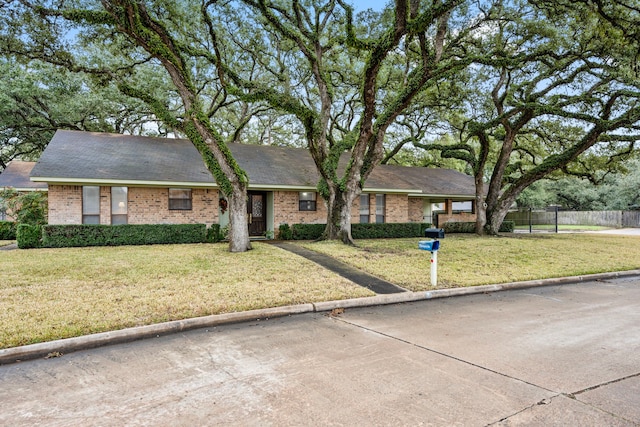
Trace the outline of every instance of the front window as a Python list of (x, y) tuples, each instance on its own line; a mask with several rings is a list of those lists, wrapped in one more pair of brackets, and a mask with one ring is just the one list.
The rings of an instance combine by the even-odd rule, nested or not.
[(384, 223), (385, 221), (385, 211), (386, 199), (384, 194), (376, 194), (376, 223)]
[(114, 225), (123, 224), (127, 224), (128, 208), (128, 203), (127, 199), (128, 189), (127, 187), (111, 187), (111, 224)]
[(360, 197), (360, 223), (369, 223), (370, 213), (370, 209), (369, 194), (362, 194)]
[(472, 213), (473, 211), (473, 202), (471, 201), (466, 201), (462, 202), (452, 202), (452, 209), (453, 213)]
[(299, 211), (316, 211), (316, 192), (299, 192)]
[(169, 210), (192, 210), (192, 189), (170, 188), (169, 191)]
[(100, 186), (82, 186), (82, 224), (100, 224)]

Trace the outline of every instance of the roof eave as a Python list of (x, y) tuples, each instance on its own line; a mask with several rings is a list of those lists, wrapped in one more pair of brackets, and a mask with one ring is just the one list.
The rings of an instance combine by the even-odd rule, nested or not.
[(217, 184), (213, 183), (194, 182), (172, 181), (137, 180), (109, 179), (81, 178), (45, 177), (30, 177), (33, 182), (45, 182), (50, 184), (65, 185), (92, 185), (115, 186), (150, 187), (174, 187), (197, 188), (218, 188)]

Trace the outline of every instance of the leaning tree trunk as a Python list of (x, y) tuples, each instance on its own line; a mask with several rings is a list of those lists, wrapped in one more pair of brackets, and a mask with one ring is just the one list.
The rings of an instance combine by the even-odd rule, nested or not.
[(247, 207), (246, 186), (237, 183), (232, 185), (232, 193), (229, 197), (229, 218), (230, 222), (229, 241), (229, 252), (244, 252), (252, 249), (249, 237), (249, 233), (247, 221)]

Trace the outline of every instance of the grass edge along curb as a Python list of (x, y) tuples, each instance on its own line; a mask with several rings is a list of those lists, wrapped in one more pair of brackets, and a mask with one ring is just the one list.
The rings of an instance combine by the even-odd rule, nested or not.
[(640, 269), (634, 270), (546, 279), (467, 287), (383, 295), (360, 298), (302, 304), (198, 317), (87, 335), (5, 349), (0, 349), (0, 365), (8, 364), (55, 355), (63, 355), (67, 353), (110, 345), (123, 343), (197, 329), (242, 322), (281, 317), (312, 312), (324, 312), (339, 308), (350, 308), (393, 304), (477, 294), (546, 286), (561, 285), (640, 276)]

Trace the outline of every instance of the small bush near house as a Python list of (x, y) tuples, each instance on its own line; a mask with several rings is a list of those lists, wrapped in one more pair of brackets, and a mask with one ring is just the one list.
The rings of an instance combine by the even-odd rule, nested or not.
[(292, 240), (293, 236), (292, 231), (290, 227), (287, 223), (283, 223), (285, 224), (280, 224), (278, 230), (278, 239), (281, 240)]
[(21, 193), (13, 189), (0, 190), (0, 198), (2, 198), (4, 207), (7, 211), (10, 211), (18, 224), (22, 224), (41, 225), (46, 224), (47, 220), (48, 202), (48, 197), (47, 193), (38, 191)]
[(515, 221), (513, 221), (505, 220), (501, 225), (499, 232), (511, 233), (514, 232), (515, 228)]
[(131, 224), (123, 225), (84, 225), (47, 225), (43, 227), (43, 239), (42, 246), (47, 247), (67, 247), (100, 246), (139, 245), (156, 244), (202, 243), (207, 240), (206, 224), (151, 224), (135, 225)]
[(207, 243), (216, 243), (224, 239), (224, 237), (221, 232), (220, 225), (218, 224), (212, 224), (210, 228), (207, 229), (206, 240)]
[[(476, 229), (476, 222), (447, 222), (442, 227), (446, 233), (475, 233)], [(498, 232), (513, 232), (515, 228), (515, 221), (503, 221), (503, 222)]]
[(294, 240), (316, 240), (320, 238), (326, 227), (326, 224), (294, 224), (291, 226), (292, 238)]
[(38, 225), (20, 224), (17, 227), (16, 237), (17, 239), (18, 248), (23, 249), (37, 248), (42, 247), (42, 226)]
[(7, 221), (0, 221), (0, 240), (16, 240), (17, 225), (15, 222)]

